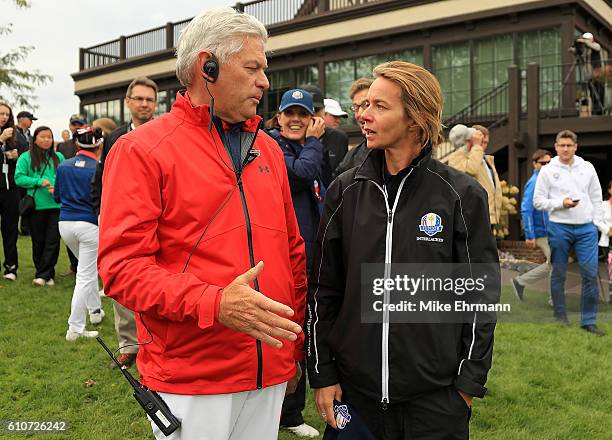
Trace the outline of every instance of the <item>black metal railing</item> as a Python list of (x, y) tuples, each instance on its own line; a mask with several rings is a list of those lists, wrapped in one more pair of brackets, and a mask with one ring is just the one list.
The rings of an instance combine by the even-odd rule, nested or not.
[[(567, 64), (539, 67), (539, 105), (540, 115), (548, 118), (557, 117), (599, 115), (612, 113), (612, 59), (603, 59), (601, 65)], [(523, 95), (527, 94), (524, 89)]]
[[(80, 50), (79, 70), (81, 71), (116, 63), (128, 59), (175, 48), (181, 32), (192, 19), (191, 18), (134, 34), (94, 46)], [(286, 23), (301, 17), (309, 17), (324, 13), (331, 13), (341, 11), (346, 9), (389, 0), (257, 0), (237, 4), (233, 8), (253, 15), (268, 27)]]
[(508, 112), (508, 88), (509, 84), (507, 80), (506, 82), (502, 83), (485, 94), (460, 111), (442, 121), (449, 130), (453, 126), (460, 123), (470, 125), (480, 123), (490, 123), (497, 120)]

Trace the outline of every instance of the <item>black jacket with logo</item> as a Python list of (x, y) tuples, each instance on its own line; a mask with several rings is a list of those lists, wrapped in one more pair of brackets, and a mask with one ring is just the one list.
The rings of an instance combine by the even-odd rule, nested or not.
[[(389, 199), (383, 175), (384, 151), (372, 150), (361, 166), (345, 172), (334, 181), (328, 190), (315, 248), (313, 270), (309, 279), (308, 308), (306, 328), (308, 369), (311, 387), (320, 388), (338, 383), (385, 404), (407, 401), (413, 396), (453, 384), (459, 389), (473, 396), (482, 397), (486, 391), (485, 384), (492, 361), (494, 318), (479, 322), (477, 313), (473, 314), (474, 320), (466, 324), (444, 323), (427, 324), (363, 323), (361, 317), (361, 263), (469, 263), (470, 267), (476, 263), (490, 263), (498, 276), (498, 256), (495, 242), (490, 229), (486, 191), (473, 179), (431, 158), (431, 148), (427, 147), (408, 169), (397, 176), (401, 181), (393, 189), (399, 200)], [(425, 233), (418, 229), (423, 216), (429, 213), (439, 214), (444, 229), (436, 235), (437, 241), (421, 240)], [(488, 303), (495, 303), (499, 298), (498, 288), (489, 293)]]

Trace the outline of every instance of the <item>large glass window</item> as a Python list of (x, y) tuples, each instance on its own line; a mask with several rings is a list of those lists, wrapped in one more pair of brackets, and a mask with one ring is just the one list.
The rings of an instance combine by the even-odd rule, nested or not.
[(518, 62), (519, 66), (522, 70), (522, 107), (526, 108), (526, 69), (528, 64), (534, 62), (539, 65), (540, 95), (540, 110), (549, 110), (559, 107), (562, 93), (563, 71), (561, 64), (561, 42), (560, 31), (558, 27), (528, 32), (518, 34)]
[(158, 117), (163, 114), (169, 111), (169, 106), (168, 108), (167, 100), (168, 92), (166, 91), (159, 91), (157, 95), (157, 105), (154, 117)]
[[(351, 85), (356, 79), (364, 77), (370, 78), (373, 77), (373, 69), (380, 64), (389, 61), (397, 60), (406, 61), (423, 66), (423, 57), (421, 49), (409, 49), (399, 52), (395, 52), (331, 62), (327, 63), (325, 67), (326, 83), (325, 97), (337, 100), (346, 112), (352, 103), (349, 96), (349, 92)], [(342, 119), (343, 125), (355, 124), (354, 118)]]
[(438, 80), (442, 89), (444, 106), (443, 107), (443, 116), (449, 116), (455, 114), (470, 104), (471, 100), (471, 83), (470, 48), (469, 42), (456, 43), (432, 47), (432, 69)]
[[(472, 100), (475, 100), (483, 96), (501, 84), (507, 81), (507, 67), (513, 63), (513, 43), (511, 35), (502, 35), (485, 40), (475, 41), (473, 47), (473, 87)], [(506, 101), (503, 99), (495, 99), (488, 108), (491, 112), (500, 113), (506, 113)]]
[(270, 118), (276, 113), (279, 106), (281, 98), (284, 92), (303, 84), (309, 84), (316, 85), (319, 81), (319, 71), (317, 65), (310, 65), (301, 67), (273, 72), (269, 74), (268, 78), (270, 83), (270, 87), (267, 93), (268, 104), (268, 108), (263, 111), (265, 120)]
[(120, 117), (121, 100), (112, 100), (110, 101), (105, 101), (92, 104), (88, 104), (83, 106), (84, 115), (90, 124), (95, 120), (99, 118), (106, 117), (113, 119), (117, 124), (121, 124)]

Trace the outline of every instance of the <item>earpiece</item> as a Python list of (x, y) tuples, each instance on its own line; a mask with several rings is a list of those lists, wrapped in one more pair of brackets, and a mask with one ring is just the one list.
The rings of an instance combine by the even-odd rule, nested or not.
[(219, 64), (215, 56), (211, 54), (211, 58), (206, 61), (202, 67), (202, 70), (204, 74), (204, 78), (207, 82), (214, 83), (218, 79), (219, 71)]

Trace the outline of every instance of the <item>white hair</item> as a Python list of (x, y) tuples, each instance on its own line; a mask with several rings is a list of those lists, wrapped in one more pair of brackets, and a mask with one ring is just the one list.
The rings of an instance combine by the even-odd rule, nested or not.
[(242, 49), (245, 39), (251, 36), (261, 39), (265, 45), (267, 38), (267, 31), (265, 27), (259, 20), (252, 16), (238, 11), (230, 7), (223, 7), (208, 10), (193, 18), (181, 33), (176, 52), (177, 57), (176, 74), (182, 85), (186, 87), (190, 85), (193, 79), (193, 65), (197, 62), (198, 54), (203, 51), (211, 51), (220, 63), (226, 63), (230, 57)]

